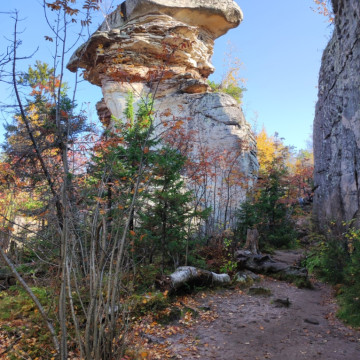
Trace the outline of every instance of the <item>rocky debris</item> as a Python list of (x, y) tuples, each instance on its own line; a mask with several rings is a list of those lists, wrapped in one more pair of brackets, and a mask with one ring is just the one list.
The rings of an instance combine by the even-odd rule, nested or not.
[[(135, 107), (151, 93), (154, 99), (156, 133), (160, 134), (174, 145), (185, 144), (190, 150), (190, 157), (209, 164), (206, 180), (188, 181), (188, 186), (196, 188), (202, 199), (212, 199), (200, 204), (204, 207), (212, 207), (213, 212), (208, 222), (208, 233), (217, 228), (217, 224), (233, 223), (236, 208), (245, 199), (247, 187), (251, 186), (257, 177), (258, 164), (256, 156), (256, 142), (240, 106), (230, 95), (221, 93), (211, 93), (207, 81), (208, 76), (215, 71), (211, 61), (215, 39), (238, 25), (243, 17), (240, 9), (234, 0), (126, 0), (110, 15), (88, 41), (75, 51), (67, 66), (70, 71), (76, 71), (80, 68), (84, 68), (84, 78), (96, 85), (101, 86), (104, 98), (98, 106), (99, 114), (105, 126), (111, 126), (109, 114), (122, 119), (129, 91), (134, 94)], [(178, 123), (176, 134), (169, 132), (174, 122)], [(226, 181), (226, 176), (236, 177), (237, 181)], [(231, 182), (230, 189), (224, 188)], [(185, 173), (188, 178), (194, 174)]]
[(314, 199), (314, 214), (320, 228), (324, 228), (329, 221), (336, 221), (340, 224), (355, 219), (358, 226), (360, 221), (360, 196), (359, 192), (360, 172), (360, 25), (360, 2), (356, 0), (332, 0), (335, 16), (335, 25), (333, 35), (323, 54), (319, 78), (318, 95), (314, 124), (314, 158), (315, 162), (314, 177), (315, 188)]
[(308, 274), (306, 268), (290, 265), (286, 263), (279, 261), (274, 260), (270, 255), (266, 254), (253, 254), (247, 250), (240, 250), (236, 252), (235, 257), (237, 261), (238, 266), (239, 270), (246, 269), (258, 274), (263, 274), (278, 278), (278, 279), (292, 282), (297, 283), (301, 286), (310, 286), (308, 278)]
[(178, 268), (177, 268), (175, 272), (167, 276), (164, 275), (157, 279), (156, 286), (162, 291), (166, 290), (174, 293), (180, 290), (187, 289), (191, 289), (195, 286), (222, 286), (230, 284), (230, 278), (228, 274), (218, 274), (205, 270), (189, 266), (183, 266)]

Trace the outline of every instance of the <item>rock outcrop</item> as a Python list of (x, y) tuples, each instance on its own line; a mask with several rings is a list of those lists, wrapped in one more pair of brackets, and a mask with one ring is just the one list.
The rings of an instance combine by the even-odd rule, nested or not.
[(133, 93), (137, 101), (142, 101), (150, 92), (155, 99), (157, 133), (164, 133), (164, 138), (175, 146), (189, 149), (187, 155), (192, 159), (194, 164), (185, 175), (189, 179), (188, 183), (197, 193), (200, 207), (212, 206), (213, 214), (207, 225), (214, 229), (221, 224), (225, 227), (232, 222), (234, 211), (245, 195), (245, 188), (254, 181), (258, 167), (256, 156), (256, 144), (240, 107), (231, 96), (221, 93), (211, 93), (207, 81), (208, 76), (214, 71), (211, 61), (215, 39), (238, 25), (242, 19), (242, 12), (234, 0), (127, 0), (116, 9), (84, 45), (76, 51), (67, 66), (72, 72), (84, 67), (84, 78), (92, 83), (102, 87), (104, 99), (97, 107), (104, 124), (109, 125), (109, 114), (122, 119), (129, 90)]
[(319, 80), (319, 91), (314, 124), (314, 146), (315, 168), (314, 177), (315, 181), (314, 212), (320, 228), (325, 227), (328, 221), (335, 221), (339, 224), (353, 220), (359, 225), (360, 215), (359, 181), (360, 167), (360, 4), (359, 0), (332, 0), (335, 17), (335, 26), (333, 35), (323, 54)]

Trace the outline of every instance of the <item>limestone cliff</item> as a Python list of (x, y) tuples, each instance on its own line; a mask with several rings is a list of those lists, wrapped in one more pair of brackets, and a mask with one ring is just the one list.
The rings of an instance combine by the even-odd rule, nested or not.
[(327, 221), (348, 222), (355, 218), (359, 226), (360, 214), (359, 194), (360, 154), (360, 4), (359, 0), (332, 0), (335, 16), (335, 26), (333, 35), (323, 54), (319, 80), (319, 90), (314, 125), (314, 148), (315, 166), (314, 179), (315, 183), (314, 212), (320, 227), (325, 226)]
[(139, 102), (150, 93), (155, 97), (156, 121), (157, 131), (164, 134), (164, 138), (175, 146), (183, 147), (187, 140), (187, 155), (191, 158), (193, 166), (187, 170), (188, 185), (196, 191), (201, 206), (211, 206), (214, 211), (208, 225), (214, 229), (220, 225), (224, 228), (233, 221), (234, 211), (244, 197), (246, 187), (253, 182), (257, 172), (256, 145), (249, 126), (245, 120), (241, 108), (231, 96), (219, 93), (211, 93), (207, 81), (208, 76), (214, 71), (211, 61), (215, 39), (238, 25), (242, 19), (242, 12), (234, 0), (126, 0), (115, 10), (86, 43), (75, 52), (67, 66), (72, 72), (84, 67), (84, 77), (92, 83), (102, 87), (104, 98), (103, 102), (97, 105), (104, 124), (109, 124), (109, 113), (121, 119), (126, 105), (127, 92), (132, 91)]

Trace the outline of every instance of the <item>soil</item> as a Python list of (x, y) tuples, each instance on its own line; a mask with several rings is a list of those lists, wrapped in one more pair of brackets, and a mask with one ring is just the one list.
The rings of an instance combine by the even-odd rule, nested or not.
[[(298, 289), (294, 285), (268, 278), (264, 278), (253, 286), (270, 289), (271, 294), (258, 295), (249, 295), (247, 290), (225, 290), (204, 294), (198, 293), (194, 299), (200, 304), (199, 308), (210, 309), (215, 315), (215, 320), (210, 322), (200, 317), (193, 326), (186, 329), (183, 334), (167, 338), (167, 344), (177, 359), (256, 360), (264, 359), (285, 360), (306, 360), (310, 359), (323, 360), (355, 360), (360, 359), (360, 332), (347, 327), (338, 320), (335, 315), (337, 309), (330, 286), (317, 282), (313, 283), (315, 289)], [(275, 259), (292, 264), (299, 260), (302, 252), (290, 251), (279, 251), (274, 254)], [(251, 294), (262, 292), (252, 291)]]

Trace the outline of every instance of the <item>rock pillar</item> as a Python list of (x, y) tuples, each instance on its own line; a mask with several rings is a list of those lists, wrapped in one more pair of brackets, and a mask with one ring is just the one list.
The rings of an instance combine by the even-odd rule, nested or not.
[(214, 70), (211, 61), (215, 39), (241, 23), (243, 13), (233, 0), (126, 0), (115, 10), (86, 43), (76, 50), (67, 67), (73, 72), (80, 68), (85, 69), (84, 78), (102, 88), (104, 100), (98, 107), (104, 115), (106, 107), (117, 118), (123, 117), (128, 91), (133, 92), (136, 100), (140, 101), (150, 93), (155, 99), (156, 120), (158, 132), (164, 134), (165, 140), (187, 152), (194, 164), (186, 170), (187, 183), (189, 187), (193, 188), (202, 207), (212, 207), (212, 215), (208, 226), (213, 230), (226, 228), (233, 223), (235, 211), (244, 198), (247, 187), (253, 183), (258, 167), (256, 156), (256, 145), (249, 126), (244, 117), (241, 108), (231, 96), (221, 93), (211, 93), (206, 79)]

